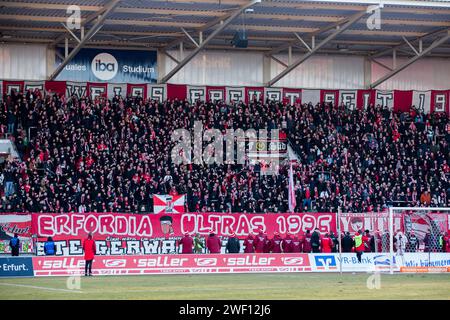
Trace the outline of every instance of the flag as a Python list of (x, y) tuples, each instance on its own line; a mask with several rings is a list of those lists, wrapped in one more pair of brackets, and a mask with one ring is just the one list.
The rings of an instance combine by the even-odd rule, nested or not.
[(154, 208), (153, 213), (181, 213), (185, 212), (185, 206), (184, 208), (185, 200), (185, 195), (153, 195), (153, 204)]
[(296, 206), (296, 202), (294, 186), (293, 171), (292, 166), (292, 162), (290, 163), (289, 176), (288, 192), (289, 212), (294, 212)]

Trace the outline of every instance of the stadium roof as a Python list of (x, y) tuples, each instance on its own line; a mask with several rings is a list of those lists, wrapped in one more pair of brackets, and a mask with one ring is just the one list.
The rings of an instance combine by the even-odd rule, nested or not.
[[(66, 37), (70, 47), (78, 47), (80, 41), (84, 47), (101, 47), (131, 49), (160, 49), (164, 52), (178, 48), (182, 42), (184, 49), (223, 49), (263, 51), (269, 56), (280, 52), (325, 53), (353, 55), (366, 55), (374, 58), (385, 55), (391, 55), (395, 47), (397, 56), (417, 57), (427, 48), (434, 44), (428, 55), (450, 58), (450, 44), (448, 38), (436, 45), (438, 41), (449, 35), (450, 23), (450, 0), (421, 1), (407, 0), (382, 0), (383, 5), (377, 0), (341, 0), (337, 1), (277, 0), (20, 0), (16, 1), (0, 1), (0, 42), (45, 43), (51, 46), (64, 46)], [(72, 15), (66, 11), (71, 4), (81, 8), (81, 25), (85, 30), (67, 30), (67, 19)], [(248, 39), (248, 49), (233, 48), (231, 41), (236, 31), (245, 29)], [(380, 7), (381, 20), (377, 26), (376, 14), (373, 10)]]

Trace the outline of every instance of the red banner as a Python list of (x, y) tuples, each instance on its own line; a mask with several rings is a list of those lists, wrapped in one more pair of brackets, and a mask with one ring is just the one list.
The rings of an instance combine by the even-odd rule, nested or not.
[(66, 82), (62, 81), (46, 81), (45, 84), (45, 89), (49, 94), (53, 94), (55, 93), (61, 96), (65, 95), (66, 91)]
[(3, 83), (3, 93), (8, 95), (11, 94), (12, 90), (14, 90), (17, 92), (15, 93), (23, 92), (24, 86), (24, 81), (14, 81), (4, 80)]
[(225, 99), (225, 92), (226, 90), (224, 86), (207, 86), (206, 89), (206, 93), (207, 101), (212, 101), (214, 102), (219, 100), (224, 101)]
[[(181, 255), (158, 255), (143, 257), (145, 256), (123, 256), (121, 257), (109, 256), (95, 257), (93, 264), (92, 271), (94, 275), (110, 275), (125, 274), (129, 275), (148, 274), (185, 273), (229, 273), (272, 272), (294, 272), (311, 271), (311, 266), (308, 254), (232, 254), (222, 255), (218, 254), (202, 255), (191, 254)], [(84, 261), (83, 257), (50, 257), (33, 257), (33, 267), (35, 276), (61, 276), (80, 275), (84, 274)]]
[(409, 111), (412, 104), (413, 91), (407, 91), (395, 90), (394, 93), (394, 99), (395, 103), (394, 108), (397, 111), (403, 112), (407, 112)]
[(245, 98), (244, 102), (247, 104), (254, 101), (254, 100), (259, 101), (264, 101), (264, 87), (246, 87), (245, 90)]

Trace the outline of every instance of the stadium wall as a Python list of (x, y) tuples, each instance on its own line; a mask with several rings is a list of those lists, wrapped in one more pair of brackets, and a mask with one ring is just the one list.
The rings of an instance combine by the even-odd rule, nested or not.
[[(275, 60), (265, 57), (263, 52), (246, 52), (205, 50), (200, 53), (189, 63), (170, 79), (170, 83), (178, 84), (207, 85), (237, 85), (260, 86), (280, 73), (285, 67)], [(276, 87), (290, 87), (336, 89), (363, 89), (387, 73), (388, 70), (362, 56), (337, 55), (314, 55), (275, 84)], [(379, 86), (379, 90), (444, 90), (450, 88), (450, 59), (434, 58), (423, 58)], [(161, 71), (168, 72), (175, 67), (176, 63), (164, 54), (160, 54)], [(274, 56), (279, 60), (288, 64), (288, 54), (279, 54)], [(392, 67), (392, 58), (380, 58), (376, 60)], [(181, 59), (180, 50), (173, 50), (168, 52), (177, 59)], [(407, 58), (397, 58), (397, 67), (405, 62)], [(298, 59), (300, 55), (293, 54), (292, 61)], [(190, 51), (184, 51), (184, 58)]]
[[(263, 53), (247, 52), (219, 51), (203, 51), (194, 58), (189, 63), (170, 79), (169, 83), (180, 84), (188, 83), (194, 85), (262, 85), (263, 81)], [(164, 64), (166, 74), (177, 65), (173, 60), (166, 58)], [(182, 58), (179, 50), (173, 50), (168, 52), (176, 58), (180, 60), (188, 55), (190, 51), (185, 51)]]
[[(434, 58), (430, 59), (422, 59), (417, 61), (413, 64), (399, 73), (378, 86), (377, 89), (386, 90), (393, 88), (400, 90), (447, 90), (450, 86), (450, 59), (441, 59)], [(378, 64), (372, 62), (371, 67), (372, 83), (390, 71)], [(393, 67), (392, 58), (379, 58), (378, 61), (390, 67)], [(397, 58), (397, 66), (404, 64), (407, 60), (404, 58)]]
[(0, 47), (0, 78), (5, 79), (17, 79), (38, 80), (47, 78), (48, 60), (51, 60), (51, 54), (48, 54), (46, 45), (31, 45), (9, 44), (2, 44)]
[[(365, 74), (364, 65), (365, 60), (364, 57), (352, 56), (342, 56), (314, 55), (307, 61), (299, 66), (275, 84), (276, 86), (291, 87), (313, 88), (336, 89), (364, 89), (364, 78)], [(283, 65), (271, 59), (270, 68), (271, 66), (271, 79), (286, 69)], [(288, 64), (288, 55), (277, 55), (276, 58)], [(301, 55), (292, 55), (292, 61), (299, 59)]]
[[(244, 51), (204, 50), (169, 80), (170, 83), (177, 84), (233, 86), (261, 86), (283, 70), (285, 66), (266, 56), (262, 52)], [(298, 67), (274, 85), (277, 87), (339, 89), (362, 89), (388, 72), (387, 69), (361, 56), (314, 55), (307, 61)], [(55, 50), (41, 44), (1, 44), (0, 49), (0, 79), (9, 80), (39, 80), (46, 79), (55, 69)], [(390, 79), (380, 85), (377, 89), (382, 90), (445, 90), (450, 88), (450, 59), (436, 58), (423, 58)], [(157, 64), (158, 74), (160, 78), (175, 67), (176, 63), (162, 52), (158, 52)], [(392, 58), (387, 57), (376, 60), (392, 68)], [(284, 63), (288, 62), (288, 54), (279, 54), (274, 56)], [(180, 50), (173, 50), (168, 52), (177, 59), (181, 59)], [(397, 58), (397, 65), (404, 63), (407, 58)], [(291, 61), (295, 61), (300, 55), (294, 54)], [(184, 51), (183, 58), (190, 52)]]

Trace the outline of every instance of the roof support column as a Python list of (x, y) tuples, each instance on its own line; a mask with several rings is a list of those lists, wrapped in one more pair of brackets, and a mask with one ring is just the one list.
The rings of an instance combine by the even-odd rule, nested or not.
[(369, 57), (365, 57), (364, 60), (364, 86), (365, 88), (369, 88), (372, 80), (371, 78), (372, 76), (371, 72), (372, 70), (372, 61)]
[(65, 39), (65, 53), (64, 58), (66, 59), (69, 53), (68, 41), (69, 43), (67, 36)]
[(184, 43), (182, 42), (180, 42), (179, 47), (180, 55), (180, 59), (183, 59), (184, 55)]
[(73, 58), (81, 49), (88, 40), (101, 28), (109, 13), (113, 11), (117, 7), (121, 0), (112, 0), (107, 6), (105, 11), (92, 27), (86, 35), (77, 45), (66, 57), (64, 61), (58, 66), (49, 78), (49, 80), (54, 80), (58, 75), (64, 68)]
[(270, 57), (271, 56), (263, 55), (263, 82), (265, 83), (269, 81), (271, 76), (271, 68), (272, 58)]
[(238, 9), (225, 21), (219, 25), (217, 29), (210, 34), (207, 38), (184, 59), (173, 69), (165, 76), (161, 80), (162, 83), (166, 83), (170, 79), (182, 68), (196, 56), (212, 39), (229, 25), (237, 16), (241, 14), (242, 11), (252, 6), (257, 3), (261, 2), (261, 0), (253, 0), (248, 3), (242, 6)]
[(277, 82), (289, 73), (299, 65), (305, 61), (326, 44), (342, 33), (346, 30), (352, 25), (365, 15), (368, 13), (365, 10), (351, 17), (345, 24), (335, 31), (325, 39), (316, 46), (309, 52), (304, 55), (299, 59), (294, 62), (287, 68), (271, 80), (265, 85), (271, 86)]
[(393, 51), (393, 69), (396, 69), (397, 67), (397, 51), (395, 48)]
[(289, 46), (288, 51), (288, 65), (291, 65), (292, 61), (292, 46)]

